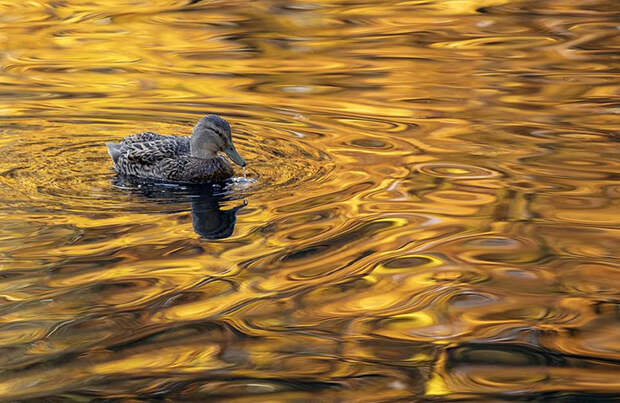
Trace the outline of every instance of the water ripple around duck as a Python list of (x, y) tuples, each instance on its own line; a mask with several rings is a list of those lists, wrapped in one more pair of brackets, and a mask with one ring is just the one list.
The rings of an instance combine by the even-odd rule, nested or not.
[[(38, 138), (27, 140), (14, 136), (14, 142), (6, 141), (2, 150), (14, 157), (0, 174), (5, 190), (3, 197), (5, 204), (17, 207), (28, 204), (44, 206), (48, 208), (87, 213), (102, 213), (109, 210), (127, 209), (122, 202), (130, 200), (131, 196), (124, 189), (111, 186), (114, 177), (110, 160), (105, 150), (105, 142), (132, 133), (124, 127), (101, 127), (99, 135), (89, 136), (87, 140), (77, 133), (68, 144), (65, 140), (58, 146), (57, 138), (65, 134), (55, 132), (48, 127)], [(243, 172), (237, 167), (235, 180), (220, 192), (238, 197), (242, 194), (272, 192), (278, 193), (307, 181), (320, 182), (334, 168), (329, 155), (295, 136), (284, 133), (261, 134), (235, 133), (235, 144), (248, 163), (248, 180), (243, 181)], [(161, 184), (159, 196), (175, 197), (193, 194), (186, 186)], [(190, 128), (177, 128), (168, 132), (187, 132)], [(32, 150), (41, 157), (31, 159)], [(20, 149), (29, 149), (28, 153), (21, 153)]]

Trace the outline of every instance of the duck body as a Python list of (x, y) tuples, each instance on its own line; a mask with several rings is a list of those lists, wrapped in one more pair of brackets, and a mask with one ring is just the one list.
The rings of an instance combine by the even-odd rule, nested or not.
[(182, 183), (214, 183), (221, 182), (233, 176), (234, 170), (224, 157), (218, 156), (211, 158), (202, 158), (192, 157), (190, 153), (190, 138), (181, 136), (168, 136), (150, 132), (145, 132), (124, 138), (120, 144), (108, 143), (108, 149), (113, 160), (115, 171), (119, 174), (160, 181)]
[[(155, 181), (196, 184), (211, 183), (220, 183), (233, 176), (234, 172), (233, 168), (225, 158), (217, 154), (219, 150), (225, 152), (232, 160), (245, 167), (245, 163), (232, 144), (229, 125), (224, 120), (214, 115), (209, 115), (199, 121), (194, 130), (191, 137), (163, 135), (151, 132), (140, 133), (126, 137), (119, 143), (107, 143), (108, 151), (113, 161), (115, 171), (120, 174)], [(221, 132), (213, 123), (220, 124)]]

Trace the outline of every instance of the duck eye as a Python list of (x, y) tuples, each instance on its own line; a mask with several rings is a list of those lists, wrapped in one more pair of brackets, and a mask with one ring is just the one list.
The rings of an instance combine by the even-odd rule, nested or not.
[(223, 132), (218, 130), (217, 133), (220, 140), (223, 144), (226, 144), (228, 141), (228, 136)]

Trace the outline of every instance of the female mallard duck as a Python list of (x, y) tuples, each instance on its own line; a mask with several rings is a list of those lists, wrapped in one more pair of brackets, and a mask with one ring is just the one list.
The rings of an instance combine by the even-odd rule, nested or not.
[(107, 143), (108, 151), (113, 160), (115, 171), (120, 174), (159, 181), (185, 183), (217, 183), (229, 178), (233, 175), (233, 169), (224, 157), (217, 155), (220, 151), (224, 152), (232, 161), (245, 168), (245, 162), (233, 146), (230, 126), (225, 120), (216, 115), (207, 115), (200, 119), (193, 129), (191, 137), (175, 136), (166, 136), (151, 132), (146, 132), (129, 136), (123, 139), (120, 144), (111, 142)]

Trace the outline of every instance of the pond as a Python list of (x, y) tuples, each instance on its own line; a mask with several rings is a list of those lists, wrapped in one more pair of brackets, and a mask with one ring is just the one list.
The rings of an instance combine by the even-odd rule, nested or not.
[[(0, 0), (0, 400), (17, 401), (173, 401), (272, 402), (551, 399), (557, 401), (607, 401), (620, 394), (620, 71), (620, 2), (600, 0), (270, 1), (77, 0), (16, 2)], [(247, 162), (247, 179), (239, 167), (228, 186), (211, 189), (126, 184), (115, 175), (104, 143), (143, 131), (188, 135), (198, 118), (212, 112), (229, 120), (237, 149)]]

